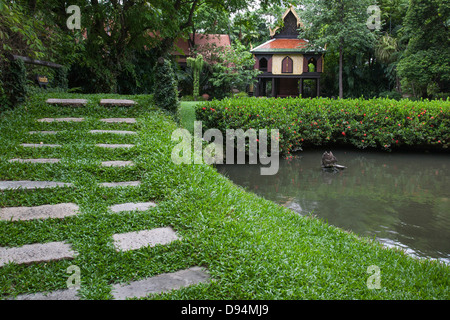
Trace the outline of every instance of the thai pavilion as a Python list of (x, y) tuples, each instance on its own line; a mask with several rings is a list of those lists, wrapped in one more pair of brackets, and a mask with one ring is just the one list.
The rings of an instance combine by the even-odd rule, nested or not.
[(283, 97), (304, 95), (304, 79), (314, 79), (316, 84), (315, 89), (315, 95), (320, 97), (320, 78), (324, 65), (323, 61), (324, 49), (312, 49), (308, 44), (308, 40), (300, 39), (298, 29), (303, 25), (293, 7), (290, 7), (284, 14), (282, 18), (284, 22), (283, 26), (270, 31), (271, 39), (251, 50), (255, 59), (255, 68), (263, 72), (257, 78), (257, 83), (254, 88), (254, 97), (262, 96)]

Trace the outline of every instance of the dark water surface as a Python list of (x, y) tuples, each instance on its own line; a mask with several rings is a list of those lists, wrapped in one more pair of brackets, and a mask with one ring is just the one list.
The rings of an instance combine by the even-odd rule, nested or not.
[(389, 153), (342, 150), (332, 151), (340, 163), (348, 168), (337, 173), (324, 172), (320, 166), (322, 153), (326, 150), (300, 152), (293, 160), (280, 160), (279, 172), (273, 176), (260, 176), (260, 165), (217, 165), (218, 171), (228, 177), (235, 183), (265, 198), (285, 206), (303, 215), (313, 214), (333, 225), (365, 237), (375, 238), (387, 246), (402, 247), (407, 253), (417, 257), (426, 257), (450, 263), (450, 154)]

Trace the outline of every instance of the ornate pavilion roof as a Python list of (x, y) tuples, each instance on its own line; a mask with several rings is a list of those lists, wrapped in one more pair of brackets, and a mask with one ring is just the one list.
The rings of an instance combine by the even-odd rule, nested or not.
[(324, 52), (325, 50), (321, 48), (317, 49), (311, 47), (308, 40), (299, 38), (299, 33), (298, 29), (303, 26), (303, 24), (292, 6), (283, 14), (283, 20), (284, 22), (283, 27), (278, 27), (270, 31), (272, 39), (258, 46), (250, 51), (254, 54), (267, 54), (286, 53), (295, 54), (320, 52)]

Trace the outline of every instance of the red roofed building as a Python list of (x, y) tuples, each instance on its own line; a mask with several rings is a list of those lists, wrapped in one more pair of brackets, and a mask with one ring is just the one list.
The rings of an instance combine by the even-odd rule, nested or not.
[(198, 52), (202, 54), (206, 61), (210, 62), (214, 61), (214, 52), (219, 48), (227, 47), (231, 46), (231, 41), (229, 35), (225, 34), (195, 34), (194, 38), (192, 34), (190, 34), (189, 39), (178, 39), (174, 45), (174, 50), (172, 54), (177, 58), (178, 63), (182, 66), (186, 66), (186, 59), (193, 54), (194, 51)]
[(307, 40), (298, 38), (299, 36), (298, 28), (303, 25), (292, 6), (283, 15), (284, 24), (282, 28), (277, 28), (274, 30), (270, 30), (272, 39), (251, 50), (255, 58), (255, 69), (259, 69), (263, 73), (258, 76), (258, 81), (253, 92), (255, 96), (267, 96), (267, 84), (271, 81), (271, 97), (277, 97), (298, 96), (303, 93), (303, 83), (304, 79), (315, 79), (316, 83), (316, 95), (320, 96), (320, 77), (323, 70), (323, 57), (325, 50), (321, 49), (312, 49)]

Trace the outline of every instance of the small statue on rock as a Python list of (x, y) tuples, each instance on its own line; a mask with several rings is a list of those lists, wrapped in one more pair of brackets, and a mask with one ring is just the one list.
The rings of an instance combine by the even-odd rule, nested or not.
[(330, 150), (330, 152), (325, 151), (322, 156), (322, 160), (321, 165), (322, 163), (322, 168), (330, 168), (345, 169), (346, 167), (337, 164), (337, 159)]

